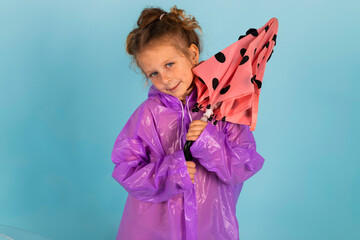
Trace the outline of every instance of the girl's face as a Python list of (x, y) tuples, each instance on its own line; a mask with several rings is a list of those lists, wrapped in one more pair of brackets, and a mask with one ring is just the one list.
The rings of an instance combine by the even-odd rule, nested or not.
[(190, 59), (185, 56), (181, 51), (177, 49), (168, 41), (164, 41), (159, 44), (159, 42), (149, 45), (140, 53), (136, 57), (139, 65), (146, 76), (159, 91), (176, 97), (180, 100), (183, 101), (188, 94), (190, 94), (194, 86), (193, 82), (194, 76), (192, 69), (197, 64), (199, 57), (199, 52), (197, 47), (193, 44), (188, 48), (190, 55)]

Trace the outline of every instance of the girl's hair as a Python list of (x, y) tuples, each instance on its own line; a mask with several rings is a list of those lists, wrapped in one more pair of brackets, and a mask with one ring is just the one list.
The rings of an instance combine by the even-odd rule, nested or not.
[(190, 58), (189, 53), (187, 48), (192, 44), (196, 45), (200, 53), (202, 49), (202, 45), (198, 33), (194, 30), (198, 29), (202, 35), (202, 30), (197, 21), (192, 15), (186, 15), (185, 11), (181, 9), (178, 9), (175, 4), (170, 10), (170, 12), (167, 12), (160, 8), (144, 8), (137, 21), (137, 27), (132, 30), (127, 37), (126, 42), (126, 52), (133, 57), (131, 64), (135, 63), (142, 72), (147, 81), (148, 79), (140, 67), (136, 59), (136, 57), (147, 45), (160, 39), (168, 41), (178, 49), (186, 56)]

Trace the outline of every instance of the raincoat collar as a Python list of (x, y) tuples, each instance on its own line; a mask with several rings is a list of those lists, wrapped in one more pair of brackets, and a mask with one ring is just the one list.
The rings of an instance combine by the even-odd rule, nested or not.
[[(157, 96), (164, 105), (175, 110), (182, 110), (184, 106), (182, 102), (176, 97), (169, 94), (164, 93), (160, 91), (153, 85), (151, 85), (151, 86), (148, 93), (148, 98), (152, 97)], [(196, 84), (190, 94), (186, 96), (185, 103), (185, 107), (187, 103), (189, 108), (192, 108), (197, 100), (197, 91)]]
[(182, 138), (185, 134), (182, 130), (187, 128), (186, 127), (184, 128), (184, 121), (186, 111), (189, 118), (190, 122), (192, 122), (192, 118), (190, 112), (192, 108), (197, 100), (197, 91), (196, 84), (190, 94), (186, 96), (185, 101), (185, 107), (183, 104), (178, 98), (173, 96), (169, 94), (164, 93), (160, 91), (153, 85), (152, 84), (149, 90), (148, 95), (149, 98), (154, 97), (158, 97), (159, 99), (165, 106), (175, 110), (181, 112), (181, 123), (180, 138), (179, 145), (180, 149), (182, 149), (183, 141), (186, 141)]

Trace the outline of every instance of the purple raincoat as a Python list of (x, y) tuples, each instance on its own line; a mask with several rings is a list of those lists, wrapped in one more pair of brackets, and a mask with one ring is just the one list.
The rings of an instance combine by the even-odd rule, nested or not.
[[(152, 239), (157, 240), (188, 239), (239, 239), (239, 230), (236, 215), (236, 204), (244, 181), (260, 170), (265, 159), (256, 152), (256, 144), (252, 133), (247, 125), (219, 121), (216, 126), (209, 122), (199, 137), (193, 144), (190, 149), (196, 165), (196, 171), (193, 185), (188, 172), (183, 150), (189, 125), (193, 120), (201, 119), (203, 111), (195, 112), (190, 111), (196, 102), (197, 94), (196, 86), (186, 98), (185, 106), (177, 97), (160, 92), (153, 84), (149, 89), (148, 97), (134, 112), (116, 139), (111, 157), (115, 167), (112, 175), (114, 179), (122, 185), (129, 194), (126, 202), (116, 240), (137, 240)], [(193, 198), (185, 198), (193, 192)]]

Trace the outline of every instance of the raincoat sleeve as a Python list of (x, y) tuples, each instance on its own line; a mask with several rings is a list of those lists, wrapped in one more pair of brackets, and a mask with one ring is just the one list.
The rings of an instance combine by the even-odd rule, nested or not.
[(220, 130), (210, 122), (209, 122), (198, 138), (193, 144), (190, 149), (193, 157), (199, 160), (199, 161), (208, 171), (215, 172), (218, 177), (225, 183), (231, 185), (235, 185), (243, 182), (252, 176), (263, 167), (264, 159), (260, 154), (256, 152), (256, 144), (252, 133), (247, 125), (224, 122), (223, 131)]
[(154, 123), (152, 116), (151, 111), (144, 108), (138, 108), (130, 118), (120, 133), (115, 142), (111, 156), (112, 161), (116, 165), (111, 176), (124, 187), (127, 192), (136, 198), (141, 201), (156, 203), (169, 200), (176, 195), (185, 191), (193, 186), (186, 165), (186, 161), (182, 150), (174, 151), (172, 154), (164, 155), (161, 145)]

